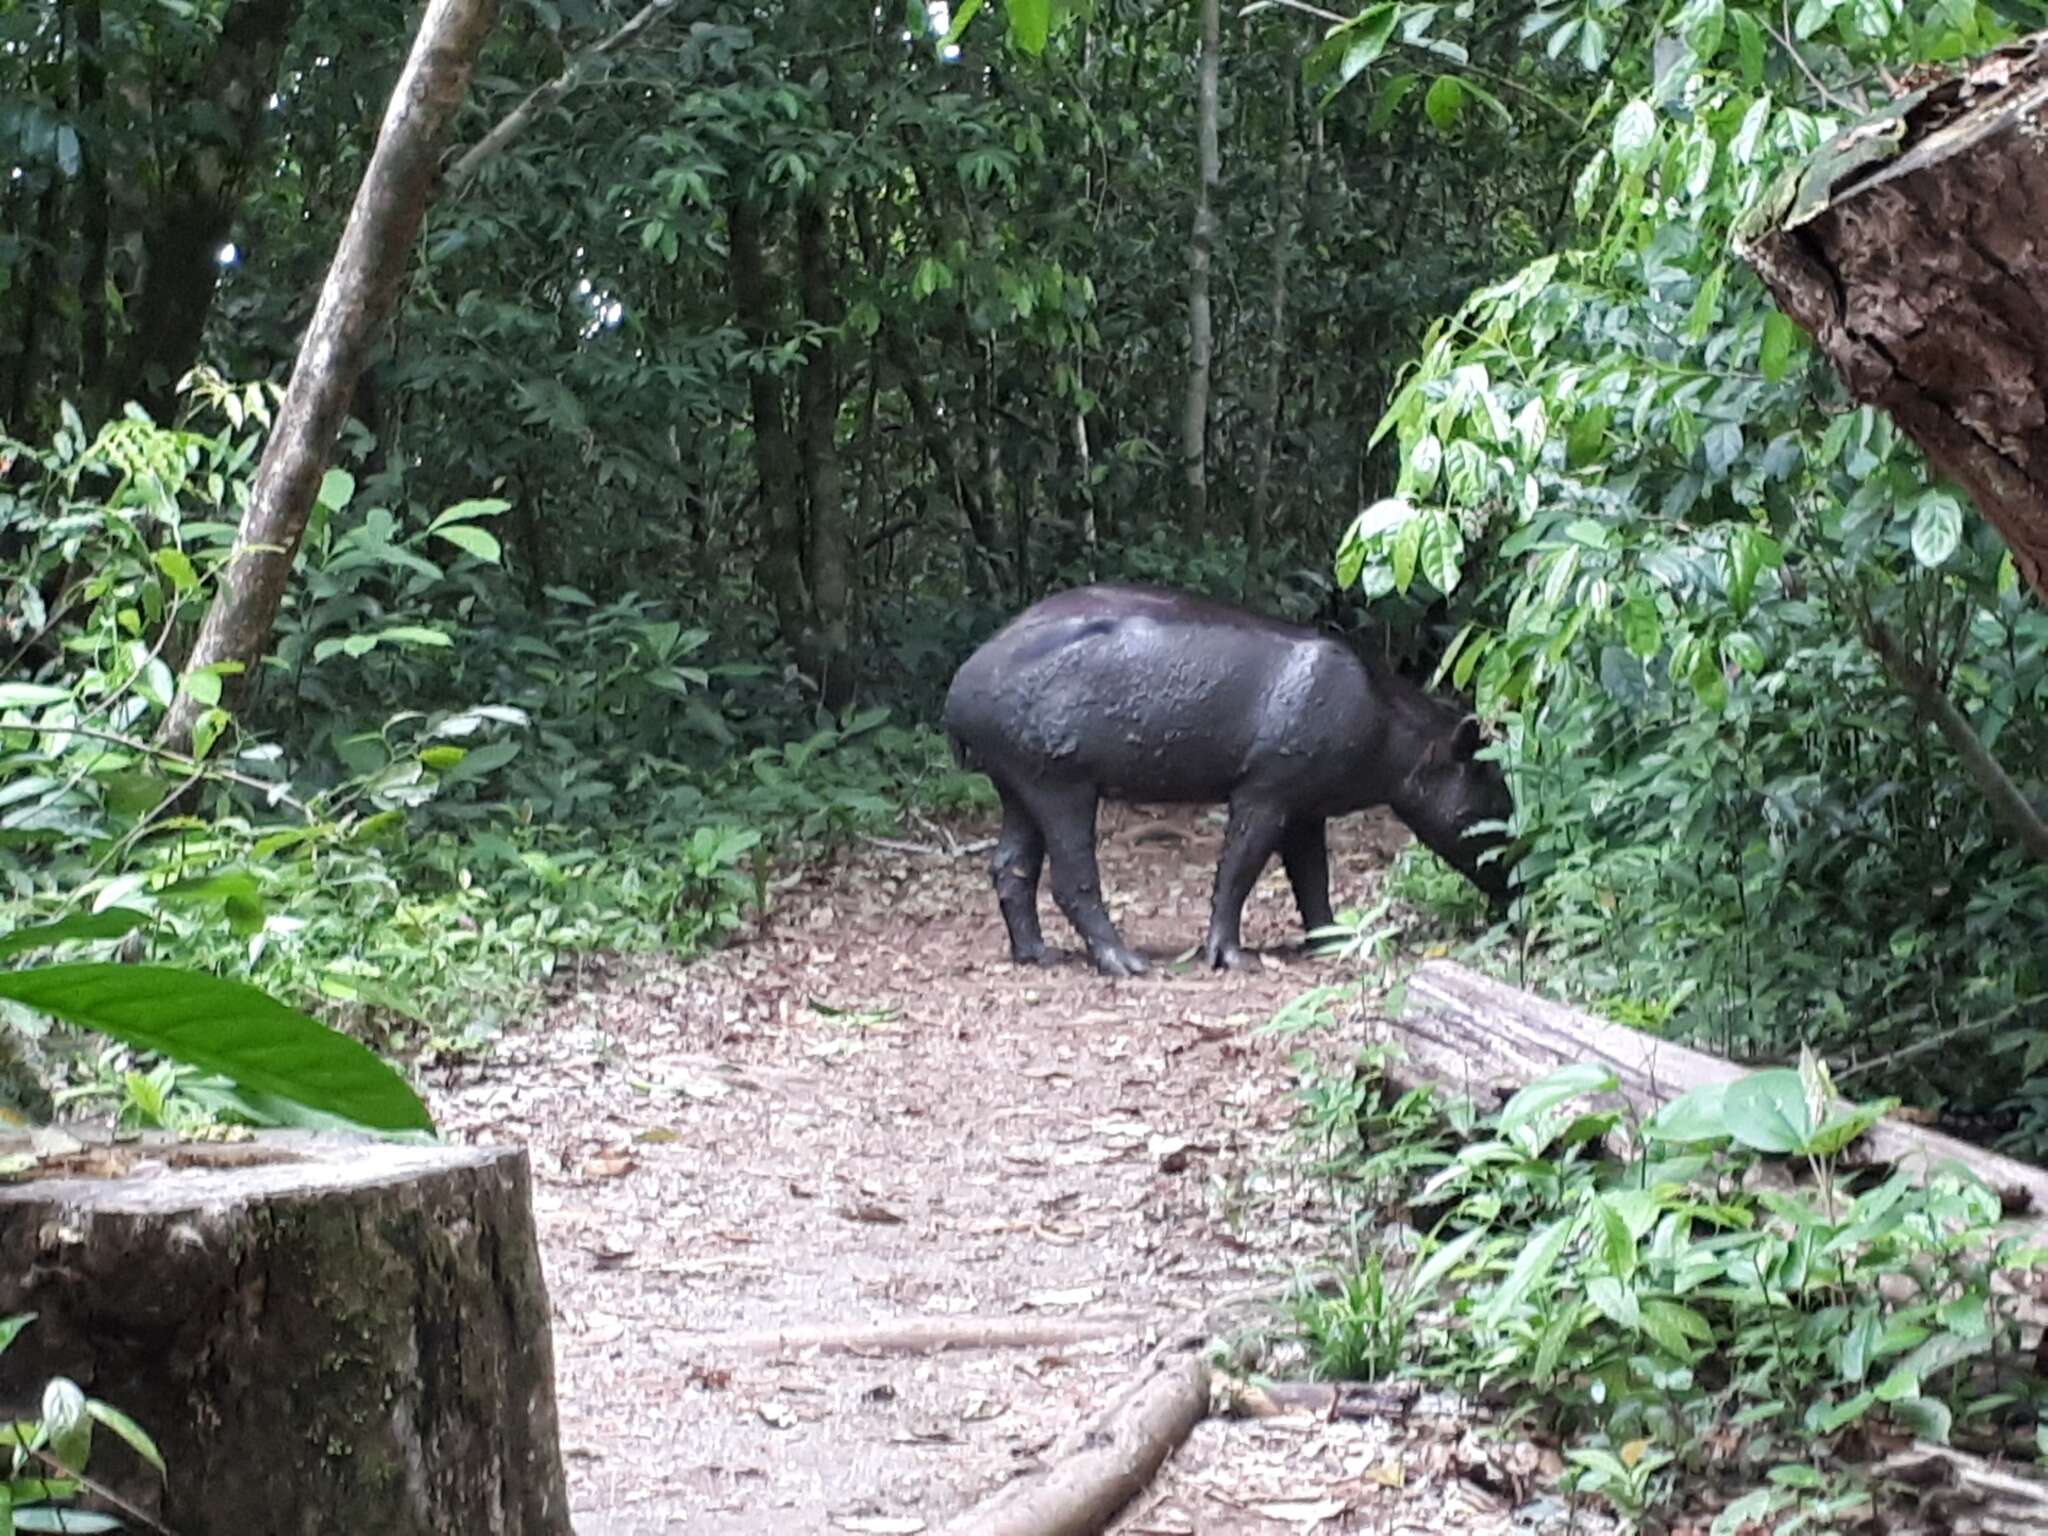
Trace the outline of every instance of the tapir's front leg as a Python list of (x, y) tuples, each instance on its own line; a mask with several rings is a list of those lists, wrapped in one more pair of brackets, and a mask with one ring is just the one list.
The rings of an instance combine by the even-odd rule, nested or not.
[(1232, 801), (1212, 904), (1212, 912), (1204, 952), (1211, 966), (1237, 968), (1247, 959), (1240, 943), (1242, 909), (1265, 866), (1280, 845), (1287, 821), (1282, 813), (1266, 805)]

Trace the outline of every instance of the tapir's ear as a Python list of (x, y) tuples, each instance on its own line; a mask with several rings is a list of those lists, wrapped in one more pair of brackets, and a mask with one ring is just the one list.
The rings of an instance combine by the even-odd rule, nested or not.
[(1475, 715), (1467, 715), (1459, 722), (1452, 740), (1454, 760), (1466, 760), (1472, 758), (1483, 745), (1483, 739), (1480, 722)]

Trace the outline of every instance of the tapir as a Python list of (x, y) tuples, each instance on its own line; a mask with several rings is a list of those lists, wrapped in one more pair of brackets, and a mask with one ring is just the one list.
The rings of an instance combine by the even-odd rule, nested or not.
[(1100, 971), (1117, 977), (1141, 974), (1147, 964), (1125, 944), (1104, 904), (1095, 852), (1098, 802), (1227, 803), (1228, 820), (1203, 952), (1212, 967), (1242, 966), (1242, 907), (1273, 854), (1278, 851), (1307, 930), (1332, 923), (1326, 833), (1327, 819), (1384, 803), (1425, 843), (1502, 906), (1510, 888), (1503, 829), (1513, 803), (1500, 768), (1475, 757), (1483, 741), (1478, 723), (1377, 662), (1316, 631), (1178, 592), (1131, 585), (1091, 585), (1051, 595), (1018, 615), (958, 668), (942, 718), (958, 762), (991, 778), (1000, 798), (1003, 822), (990, 868), (1014, 961), (1041, 964), (1051, 959), (1037, 916), (1037, 889), (1049, 853), (1054, 897)]

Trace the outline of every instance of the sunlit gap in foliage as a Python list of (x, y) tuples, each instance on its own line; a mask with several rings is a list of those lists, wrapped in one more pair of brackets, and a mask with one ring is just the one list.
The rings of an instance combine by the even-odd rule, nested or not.
[(230, 241), (222, 244), (216, 254), (216, 261), (219, 266), (224, 267), (232, 266), (238, 262), (240, 253), (234, 242)]
[[(951, 7), (946, 0), (927, 0), (925, 9), (929, 23), (931, 37), (943, 38), (950, 32), (952, 25)], [(946, 62), (955, 62), (961, 57), (961, 48), (956, 44), (948, 44), (939, 49), (939, 57)], [(906, 29), (904, 36), (906, 40), (914, 40)]]

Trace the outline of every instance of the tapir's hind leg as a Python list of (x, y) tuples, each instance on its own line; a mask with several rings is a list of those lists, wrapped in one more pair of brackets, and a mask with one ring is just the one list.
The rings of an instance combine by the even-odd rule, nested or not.
[(1305, 929), (1312, 933), (1333, 924), (1325, 821), (1318, 818), (1293, 819), (1287, 823), (1280, 846), (1281, 856)]
[(1037, 895), (1046, 849), (1045, 835), (1024, 802), (1000, 782), (996, 785), (1003, 809), (1002, 825), (990, 867), (1002, 915), (1008, 932), (1012, 958), (1017, 963), (1038, 964), (1050, 959), (1038, 918)]
[(1103, 902), (1095, 844), (1098, 792), (1091, 783), (1049, 784), (1040, 782), (1020, 791), (1025, 806), (1043, 833), (1050, 857), (1054, 899), (1082, 939), (1097, 969), (1115, 977), (1144, 974), (1147, 964), (1124, 944)]

